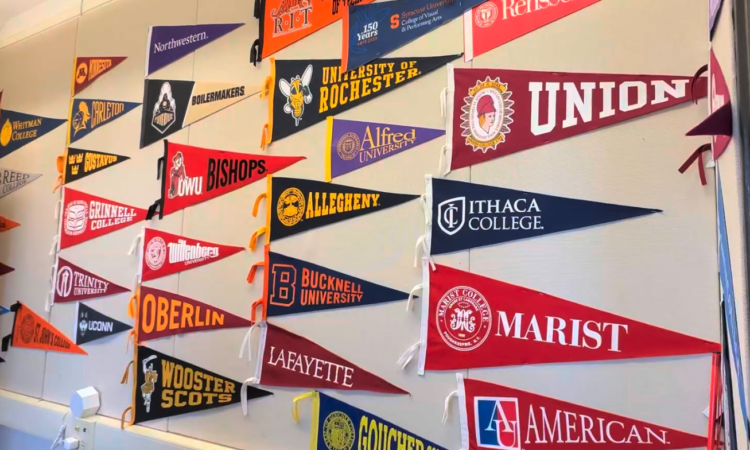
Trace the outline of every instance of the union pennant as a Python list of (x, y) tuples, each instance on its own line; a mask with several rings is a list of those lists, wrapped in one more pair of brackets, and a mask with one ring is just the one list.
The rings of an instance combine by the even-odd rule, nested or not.
[(78, 141), (96, 130), (120, 118), (140, 105), (140, 103), (95, 99), (74, 99), (71, 100), (69, 115), (68, 144)]
[(18, 171), (12, 169), (0, 168), (0, 198), (10, 194), (24, 187), (42, 176), (43, 174), (29, 173)]
[(132, 329), (133, 327), (103, 314), (80, 302), (77, 303), (76, 324), (76, 344), (84, 344)]
[(102, 152), (77, 149), (68, 147), (62, 154), (57, 156), (56, 162), (57, 168), (59, 174), (55, 186), (55, 191), (59, 186), (71, 183), (94, 173), (96, 173), (130, 159), (129, 157), (125, 156)]
[(129, 289), (116, 284), (82, 268), (58, 256), (53, 275), (53, 303), (63, 303), (93, 299), (122, 293), (129, 292)]
[(64, 119), (54, 119), (8, 110), (0, 110), (0, 158), (4, 157), (31, 142), (43, 136), (68, 121)]
[(8, 231), (16, 227), (20, 226), (20, 223), (14, 221), (2, 216), (0, 216), (0, 232), (3, 232)]
[(7, 351), (9, 346), (67, 353), (88, 355), (88, 353), (76, 344), (69, 338), (32, 310), (21, 302), (18, 302), (10, 308), (15, 314), (12, 334), (5, 337), (2, 341), (2, 351)]
[(72, 83), (72, 96), (74, 96), (105, 74), (116, 67), (126, 59), (126, 57), (77, 57), (74, 59)]

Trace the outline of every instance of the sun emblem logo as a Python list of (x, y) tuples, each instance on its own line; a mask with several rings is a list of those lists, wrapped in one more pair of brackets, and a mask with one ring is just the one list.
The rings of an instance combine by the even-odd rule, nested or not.
[(461, 109), (462, 113), (460, 117), (463, 131), (461, 136), (466, 138), (466, 145), (471, 146), (474, 151), (480, 150), (485, 153), (490, 149), (495, 150), (498, 145), (505, 142), (506, 136), (511, 131), (509, 125), (513, 123), (512, 116), (514, 112), (511, 107), (514, 103), (510, 98), (512, 94), (508, 89), (508, 84), (501, 82), (499, 78), (492, 79), (488, 76), (484, 81), (478, 81), (476, 85), (468, 90), (468, 96), (464, 98), (464, 104)]
[(281, 223), (287, 226), (293, 226), (300, 222), (305, 211), (305, 200), (304, 195), (299, 189), (291, 187), (285, 190), (279, 198), (277, 205), (277, 215)]

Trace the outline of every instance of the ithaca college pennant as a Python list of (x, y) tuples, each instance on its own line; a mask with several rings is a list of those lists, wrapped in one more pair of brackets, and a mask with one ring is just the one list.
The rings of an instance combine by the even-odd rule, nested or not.
[(72, 96), (76, 95), (91, 84), (100, 77), (116, 67), (126, 59), (126, 57), (76, 57), (74, 61), (72, 83)]
[(464, 13), (464, 58), (467, 62), (484, 53), (600, 1), (600, 0), (502, 0), (490, 0)]
[(727, 148), (732, 138), (733, 130), (733, 119), (730, 92), (722, 70), (712, 48), (710, 52), (709, 77), (709, 116), (687, 133), (688, 136), (708, 135), (712, 137), (712, 156), (715, 161)]
[(707, 441), (706, 437), (676, 430), (556, 399), (492, 383), (465, 378), (457, 373), (458, 389), (458, 403), (460, 408), (462, 448), (466, 450), (496, 449), (513, 450), (534, 450), (555, 449), (588, 450), (598, 448), (645, 449), (659, 450), (706, 447)]
[(420, 127), (338, 119), (328, 117), (327, 122), (326, 169), (326, 182), (332, 179), (410, 149), (444, 135), (444, 130)]
[(120, 203), (72, 189), (64, 186), (62, 193), (62, 212), (60, 219), (58, 251), (64, 249), (129, 226), (146, 219), (147, 210)]
[(0, 198), (1, 198), (14, 192), (29, 184), (38, 178), (42, 176), (42, 174), (29, 173), (18, 171), (11, 169), (0, 168)]
[(7, 110), (0, 110), (0, 158), (4, 157), (27, 144), (55, 129), (67, 121), (64, 119), (53, 119)]
[(53, 303), (63, 303), (93, 299), (118, 294), (131, 291), (128, 289), (116, 284), (82, 268), (73, 264), (66, 260), (58, 256), (53, 275)]
[(244, 25), (243, 23), (231, 23), (227, 24), (208, 24), (173, 26), (150, 26), (147, 47), (146, 76), (172, 63)]
[(126, 370), (121, 383), (127, 385), (131, 366), (133, 371), (133, 404), (123, 412), (121, 427), (124, 426), (126, 411), (131, 410), (129, 426), (147, 421), (216, 408), (241, 402), (242, 393), (249, 400), (265, 397), (273, 393), (247, 385), (170, 356), (141, 345), (135, 345), (135, 359)]
[(12, 334), (2, 339), (2, 351), (7, 351), (9, 346), (67, 353), (89, 355), (86, 351), (77, 345), (73, 341), (28, 307), (21, 302), (17, 302), (10, 308), (15, 314)]
[(76, 99), (72, 99), (69, 113), (68, 144), (78, 141), (89, 134), (121, 117), (136, 108), (141, 103), (127, 102), (123, 102), (95, 99)]
[(642, 208), (567, 198), (432, 177), (427, 175), (427, 204), (431, 209), (431, 222), (428, 226), (428, 232), (431, 236), (428, 247), (433, 255), (446, 253), (593, 226), (652, 214), (662, 211), (657, 209)]
[(102, 152), (71, 148), (67, 148), (62, 154), (58, 156), (56, 161), (58, 173), (59, 173), (55, 188), (75, 181), (130, 159), (129, 157), (125, 156)]
[(397, 88), (454, 60), (461, 55), (450, 55), (437, 57), (393, 58), (374, 61), (348, 73), (340, 70), (341, 60), (272, 60), (271, 75), (264, 85), (268, 90), (260, 94), (269, 96), (269, 123), (264, 127), (261, 147), (288, 136), (324, 120), (328, 117), (350, 109)]
[(163, 139), (187, 126), (242, 100), (260, 92), (260, 86), (255, 86), (232, 83), (203, 82), (172, 80), (161, 80), (145, 79), (140, 146), (141, 148)]
[(14, 228), (20, 226), (20, 223), (11, 220), (5, 217), (1, 216), (0, 217), (0, 232), (4, 232)]
[(1, 263), (0, 264), (0, 276), (13, 272), (15, 269), (5, 264)]
[[(447, 170), (454, 170), (560, 140), (684, 103), (693, 98), (688, 90), (691, 76), (666, 76), (541, 72), (495, 69), (459, 69), (448, 65), (449, 90), (452, 94), (452, 116), (447, 119), (446, 137), (449, 148)], [(698, 98), (706, 96), (706, 80), (700, 77), (694, 95)]]
[(111, 318), (79, 302), (77, 305), (77, 319), (75, 331), (76, 335), (76, 344), (83, 344), (132, 329), (133, 327), (124, 323)]

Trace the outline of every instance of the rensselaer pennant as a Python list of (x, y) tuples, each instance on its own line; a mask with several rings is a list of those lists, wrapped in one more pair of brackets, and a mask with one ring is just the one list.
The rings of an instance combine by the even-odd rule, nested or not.
[(447, 253), (598, 225), (658, 213), (659, 210), (568, 198), (432, 177), (428, 175), (426, 179), (427, 204), (431, 211), (432, 220), (427, 226), (427, 247), (432, 255)]
[(133, 327), (103, 314), (97, 311), (81, 302), (76, 303), (77, 310), (76, 317), (76, 344), (84, 344), (132, 329)]
[(244, 25), (243, 23), (228, 23), (226, 24), (208, 24), (165, 26), (153, 26), (149, 28), (148, 44), (147, 45), (146, 76), (178, 60), (200, 48), (233, 31)]
[(71, 100), (69, 115), (68, 140), (68, 144), (75, 142), (104, 126), (123, 116), (142, 104), (138, 103), (96, 99), (79, 99), (75, 98)]
[(4, 157), (55, 129), (67, 121), (64, 119), (54, 119), (8, 110), (2, 110), (0, 113), (0, 158)]
[(129, 157), (125, 156), (102, 152), (70, 148), (69, 146), (62, 154), (57, 157), (56, 161), (57, 169), (59, 174), (55, 186), (55, 190), (60, 186), (73, 182), (92, 174), (103, 170), (130, 159)]
[[(542, 72), (496, 69), (459, 69), (448, 65), (449, 92), (453, 92), (446, 123), (449, 162), (444, 170), (454, 170), (553, 142), (668, 108), (690, 101), (693, 97), (689, 91), (691, 77), (687, 76)], [(693, 94), (697, 99), (706, 96), (706, 79), (699, 78)]]
[(72, 83), (72, 96), (76, 95), (91, 84), (100, 77), (116, 67), (128, 57), (77, 57), (74, 59)]
[(93, 299), (128, 292), (130, 290), (84, 269), (58, 256), (53, 275), (53, 290), (52, 294), (53, 303), (63, 303)]
[(483, 381), (463, 378), (462, 374), (457, 374), (458, 388), (458, 403), (460, 408), (462, 448), (466, 450), (494, 449), (515, 450), (543, 450), (612, 448), (661, 450), (706, 447), (706, 437), (680, 431), (537, 394)]
[(4, 168), (0, 168), (0, 198), (10, 194), (24, 187), (42, 176), (42, 174), (21, 172), (16, 170)]
[(459, 55), (433, 57), (399, 58), (379, 59), (350, 72), (341, 72), (341, 60), (272, 60), (271, 76), (267, 77), (261, 97), (268, 95), (269, 113), (269, 123), (264, 126), (261, 147), (288, 136), (324, 120), (328, 117), (350, 109), (404, 85), (434, 70), (459, 57)]
[(13, 272), (15, 269), (5, 264), (1, 263), (0, 264), (0, 276)]
[(3, 232), (8, 231), (16, 227), (20, 226), (20, 223), (14, 221), (2, 216), (0, 216), (0, 232)]
[(21, 302), (17, 302), (10, 308), (15, 314), (12, 334), (2, 339), (2, 351), (7, 351), (9, 346), (67, 353), (89, 355), (64, 334)]

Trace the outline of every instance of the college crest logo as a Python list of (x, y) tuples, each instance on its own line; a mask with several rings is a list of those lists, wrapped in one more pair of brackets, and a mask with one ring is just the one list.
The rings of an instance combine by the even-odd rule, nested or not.
[(70, 203), (65, 210), (65, 223), (64, 230), (67, 235), (76, 236), (82, 234), (86, 229), (88, 216), (87, 212), (88, 208), (86, 202), (82, 200), (77, 200)]
[(160, 237), (155, 237), (150, 240), (146, 247), (145, 257), (146, 263), (150, 269), (157, 270), (161, 268), (166, 260), (167, 246), (164, 240)]
[(470, 351), (480, 346), (489, 336), (492, 323), (491, 311), (488, 302), (481, 293), (471, 287), (461, 286), (452, 289), (445, 293), (438, 303), (436, 313), (436, 325), (439, 333), (445, 343), (452, 348), (459, 351)]
[(304, 112), (304, 105), (311, 103), (313, 96), (309, 87), (313, 73), (313, 66), (309, 64), (303, 73), (302, 77), (298, 76), (293, 77), (288, 81), (284, 79), (279, 79), (279, 88), (282, 93), (286, 97), (287, 101), (283, 109), (286, 114), (290, 114), (295, 119), (295, 126), (298, 126)]
[(325, 420), (323, 426), (323, 433), (324, 441), (328, 449), (333, 450), (351, 450), (354, 442), (355, 428), (349, 416), (344, 413), (339, 411), (335, 411), (328, 415)]
[(505, 135), (511, 132), (509, 125), (514, 122), (511, 117), (514, 112), (511, 108), (515, 101), (510, 100), (512, 92), (508, 90), (508, 83), (502, 83), (499, 78), (492, 79), (488, 76), (483, 82), (478, 81), (476, 85), (468, 90), (469, 96), (464, 98), (464, 105), (460, 110), (464, 113), (460, 116), (462, 132), (461, 136), (466, 138), (466, 144), (472, 147), (474, 151), (481, 150), (485, 153), (490, 149), (494, 150), (497, 146), (505, 141)]
[(58, 295), (64, 297), (68, 297), (71, 293), (73, 286), (73, 281), (74, 275), (72, 269), (67, 266), (63, 266), (58, 272), (57, 276), (56, 291)]
[(474, 408), (477, 441), (478, 447), (505, 450), (521, 450), (521, 441), (518, 398), (490, 397), (475, 397)]
[(438, 206), (438, 224), (442, 231), (449, 235), (454, 235), (462, 229), (465, 223), (465, 217), (466, 197), (457, 197), (441, 202)]
[(160, 133), (163, 134), (176, 122), (176, 102), (173, 97), (170, 82), (164, 82), (160, 90), (159, 99), (154, 106), (151, 125)]
[(23, 342), (27, 344), (30, 344), (34, 335), (35, 325), (35, 320), (31, 315), (27, 315), (21, 320), (20, 336)]
[(300, 222), (305, 211), (305, 206), (306, 204), (304, 194), (297, 188), (291, 187), (284, 191), (279, 198), (277, 205), (277, 215), (282, 224), (286, 226), (293, 226)]
[(481, 28), (485, 28), (488, 27), (494, 23), (498, 16), (498, 10), (496, 5), (492, 2), (486, 2), (479, 6), (474, 9), (474, 20), (475, 24)]
[(350, 161), (356, 157), (362, 147), (360, 140), (356, 133), (350, 132), (340, 138), (337, 144), (336, 150), (340, 158), (346, 161)]

